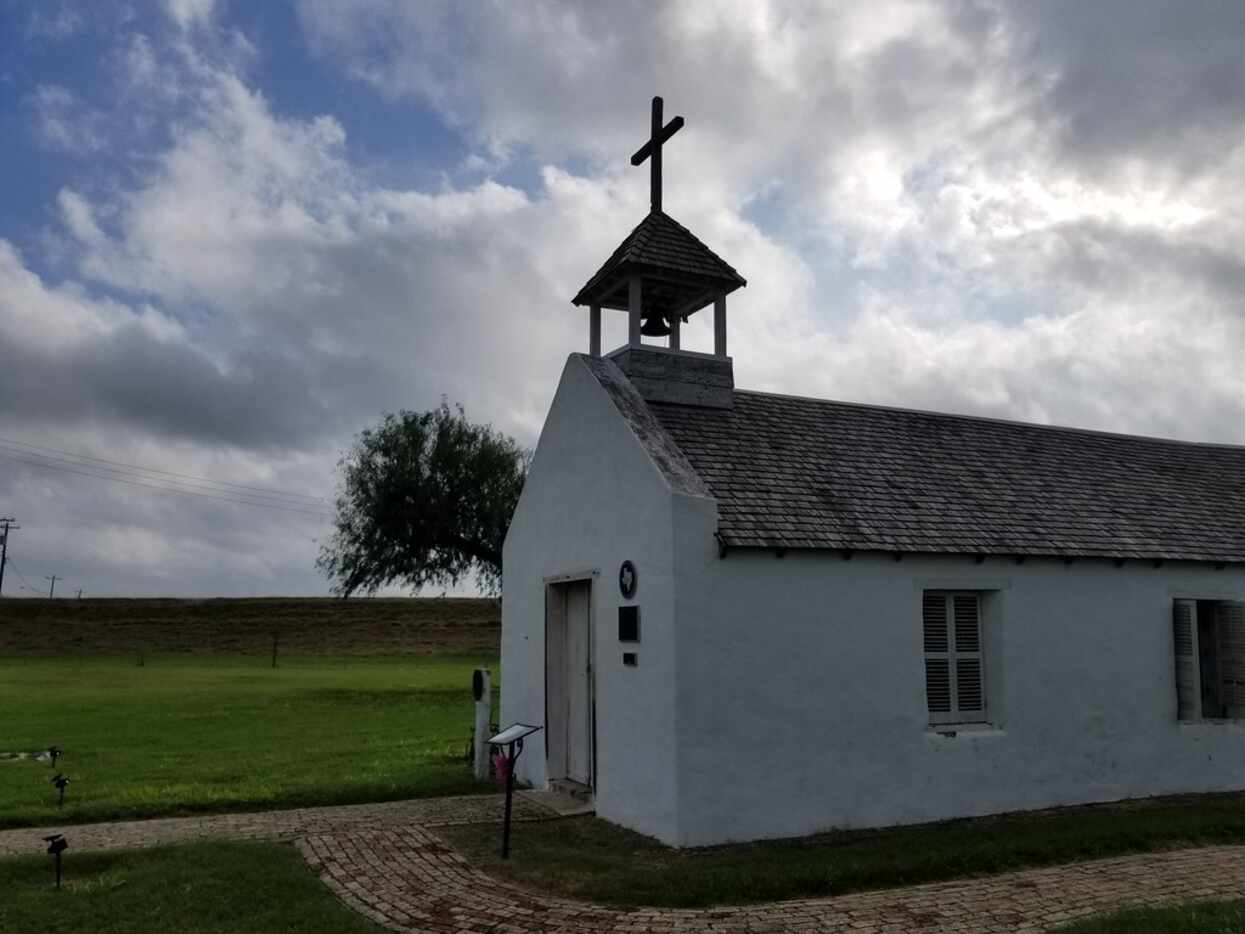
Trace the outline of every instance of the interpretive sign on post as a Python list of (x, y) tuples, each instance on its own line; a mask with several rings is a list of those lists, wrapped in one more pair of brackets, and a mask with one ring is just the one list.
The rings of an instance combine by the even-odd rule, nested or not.
[(522, 752), (524, 738), (540, 730), (541, 727), (516, 722), (489, 739), (489, 745), (507, 747), (505, 755), (506, 782), (505, 806), (502, 851), (501, 858), (508, 858), (509, 854), (513, 791), (517, 759)]

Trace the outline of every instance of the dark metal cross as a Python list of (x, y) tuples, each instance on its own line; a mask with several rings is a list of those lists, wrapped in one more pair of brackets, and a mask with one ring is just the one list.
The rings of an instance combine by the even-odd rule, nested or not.
[(662, 145), (684, 126), (683, 116), (676, 116), (663, 127), (663, 99), (656, 95), (652, 101), (651, 137), (631, 158), (631, 165), (639, 166), (646, 158), (650, 159), (651, 210), (660, 212), (662, 208)]

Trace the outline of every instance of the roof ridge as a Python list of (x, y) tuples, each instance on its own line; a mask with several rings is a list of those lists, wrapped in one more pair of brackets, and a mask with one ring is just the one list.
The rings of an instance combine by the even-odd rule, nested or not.
[(1224, 442), (1190, 441), (1180, 439), (1066, 425), (1040, 423), (1000, 417), (941, 411), (900, 406), (860, 402), (757, 390), (734, 389), (734, 394), (811, 402), (850, 408), (877, 410), (999, 424), (1018, 427), (1131, 440), (1188, 447), (1212, 448), (1245, 453), (1245, 444), (1233, 444)]

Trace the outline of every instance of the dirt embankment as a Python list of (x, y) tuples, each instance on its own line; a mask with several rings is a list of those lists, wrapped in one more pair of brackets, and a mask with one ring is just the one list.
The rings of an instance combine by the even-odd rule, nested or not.
[(281, 654), (497, 653), (500, 640), (500, 606), (496, 600), (416, 598), (395, 599), (273, 598), (251, 599), (34, 599), (0, 598), (0, 655), (132, 654), (139, 653), (265, 654), (271, 652), (275, 632)]

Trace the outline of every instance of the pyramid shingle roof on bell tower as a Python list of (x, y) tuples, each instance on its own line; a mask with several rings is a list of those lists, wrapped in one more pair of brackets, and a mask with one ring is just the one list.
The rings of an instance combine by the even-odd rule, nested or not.
[(726, 294), (746, 284), (746, 280), (729, 264), (710, 249), (686, 228), (662, 211), (651, 211), (631, 232), (603, 265), (573, 299), (575, 305), (599, 304), (605, 307), (626, 309), (627, 305), (627, 279), (636, 274), (664, 280), (684, 299), (714, 288)]

